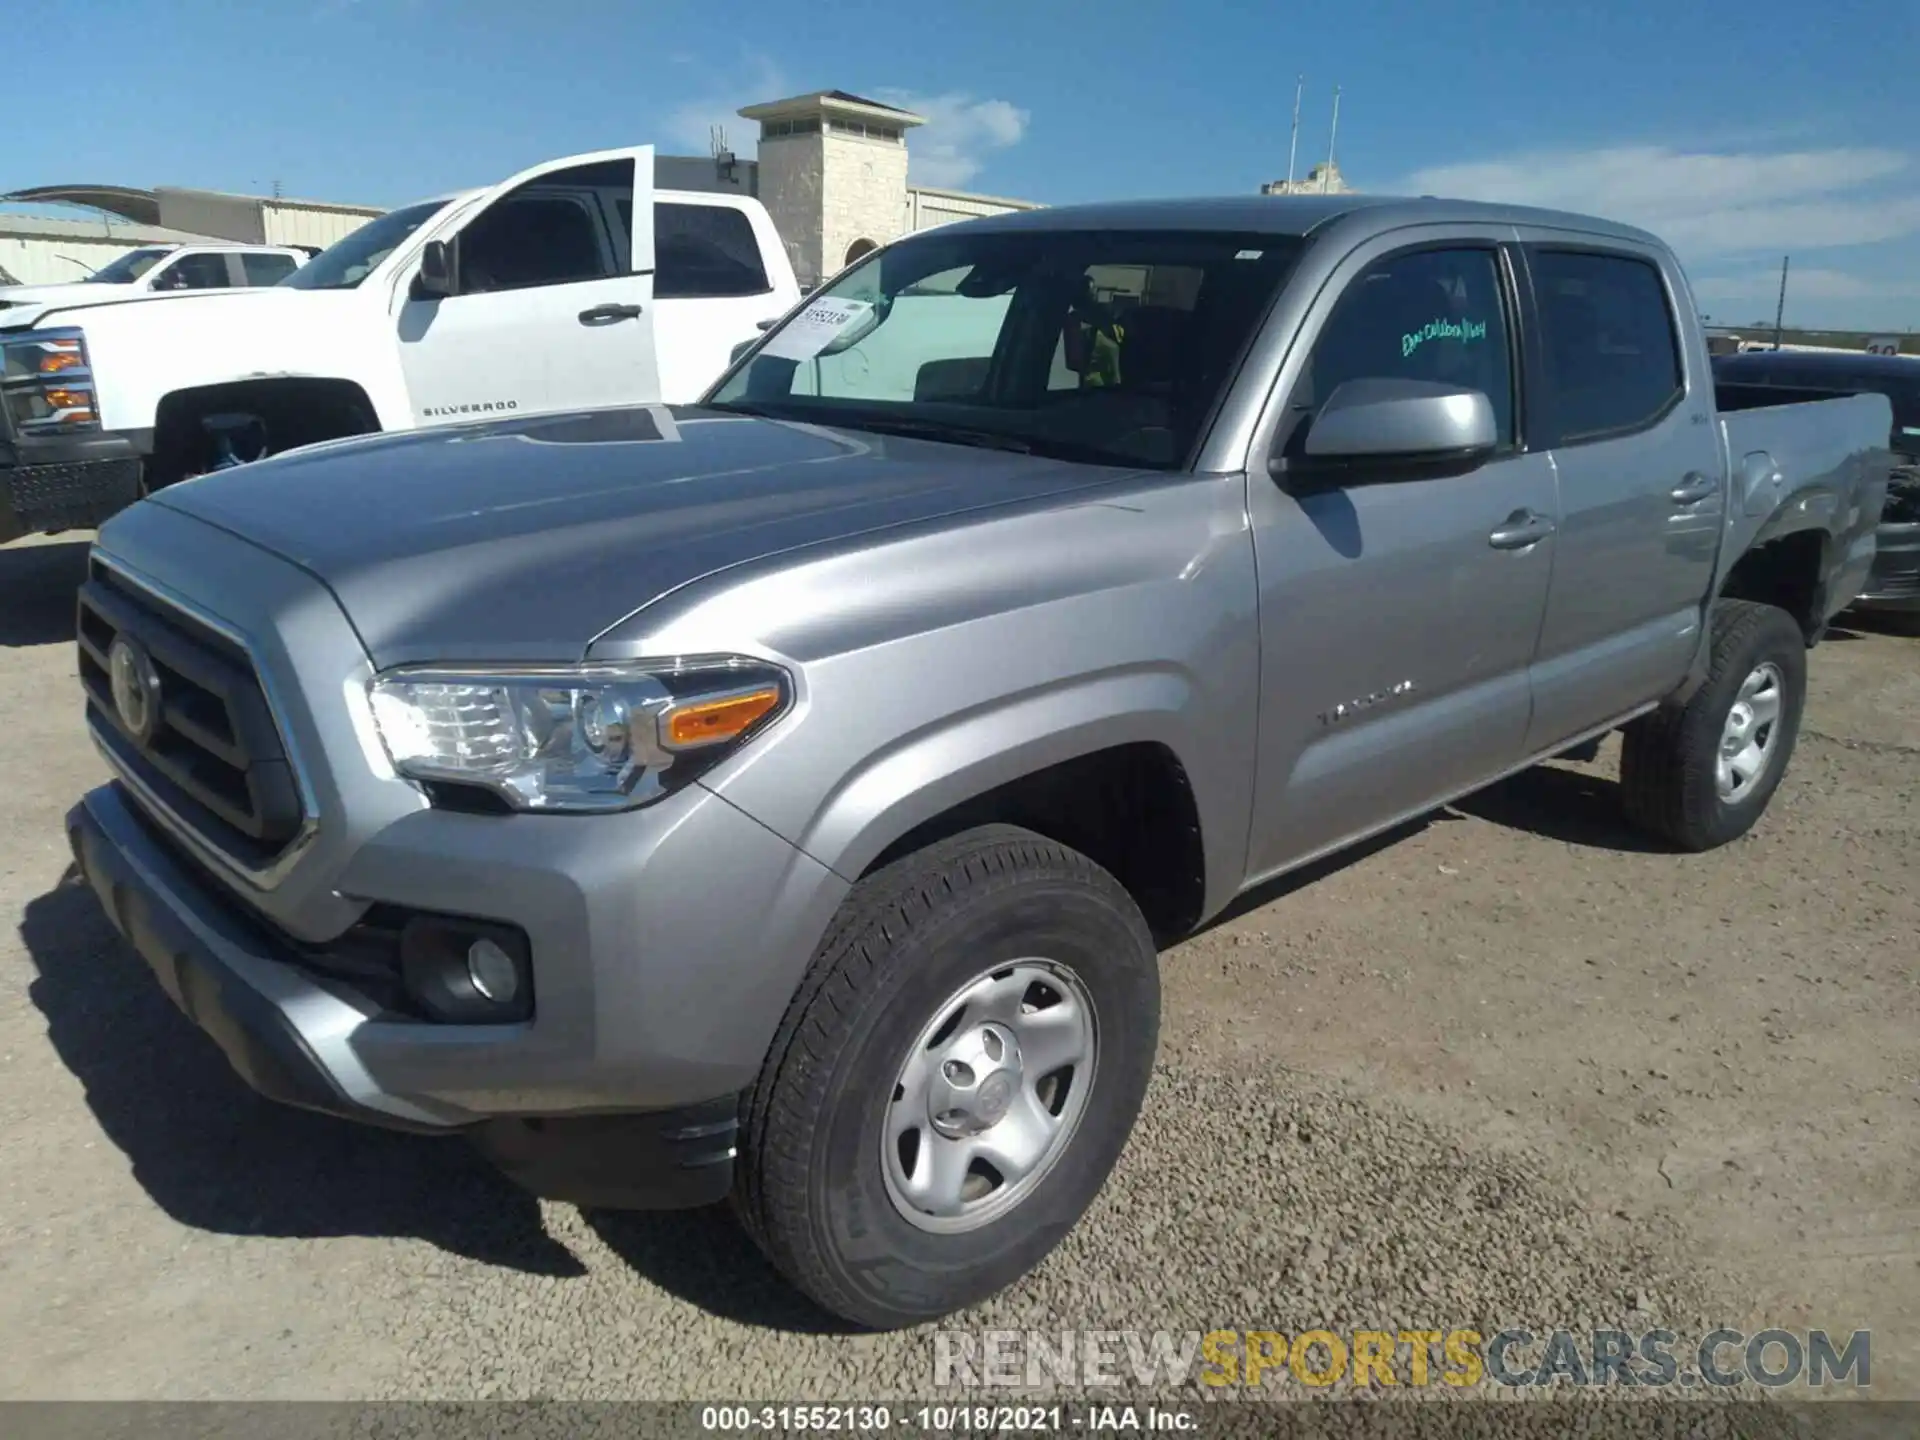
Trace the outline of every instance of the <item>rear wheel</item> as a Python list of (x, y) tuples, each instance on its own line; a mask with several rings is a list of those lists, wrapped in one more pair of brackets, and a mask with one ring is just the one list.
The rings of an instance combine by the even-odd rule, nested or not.
[(1029, 1272), (1063, 1239), (1102, 1187), (1137, 1118), (1157, 1044), (1159, 995), (1156, 951), (1138, 907), (1110, 875), (1078, 853), (1014, 827), (990, 825), (942, 842), (867, 877), (851, 892), (791, 1007), (745, 1106), (735, 1203), (748, 1230), (786, 1278), (823, 1307), (860, 1325), (889, 1329), (930, 1320), (979, 1302)]
[(1705, 851), (1741, 837), (1758, 821), (1783, 777), (1796, 743), (1806, 695), (1806, 640), (1798, 624), (1779, 608), (1753, 602), (1724, 600), (1715, 605), (1708, 678), (1684, 705), (1666, 707), (1625, 727), (1620, 775), (1627, 812), (1635, 823), (1687, 851)]

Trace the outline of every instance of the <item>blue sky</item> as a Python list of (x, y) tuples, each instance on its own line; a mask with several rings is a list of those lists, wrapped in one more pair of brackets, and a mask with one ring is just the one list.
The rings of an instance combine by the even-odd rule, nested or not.
[(957, 4), (636, 0), (65, 0), (59, 23), (34, 31), (60, 78), (32, 104), (67, 117), (33, 143), (0, 146), (0, 191), (53, 182), (190, 185), (382, 204), (494, 179), (547, 156), (649, 139), (670, 153), (704, 152), (709, 124), (726, 121), (734, 148), (751, 154), (753, 126), (731, 115), (742, 103), (838, 87), (916, 107), (932, 122), (911, 136), (915, 180), (1054, 202), (1150, 194), (1244, 193), (1285, 174), (1295, 78), (1307, 75), (1300, 168), (1325, 157), (1333, 85), (1342, 86), (1338, 162), (1357, 187), (1512, 199), (1568, 206), (1649, 225), (1681, 249), (1709, 315), (1740, 324), (1771, 315), (1781, 253), (1794, 254), (1788, 323), (1920, 329), (1920, 89), (1912, 84), (1920, 11), (1910, 0), (1747, 0), (1736, 8), (1617, 0), (1588, 5), (1490, 0), (1365, 0), (1307, 6), (1226, 0), (980, 1)]

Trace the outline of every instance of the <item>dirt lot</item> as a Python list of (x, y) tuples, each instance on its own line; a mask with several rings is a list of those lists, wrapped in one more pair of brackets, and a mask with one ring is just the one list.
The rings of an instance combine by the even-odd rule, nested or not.
[[(1595, 765), (1546, 767), (1270, 892), (1168, 956), (1163, 1070), (1121, 1172), (1088, 1219), (1038, 1275), (960, 1324), (1020, 1328), (1444, 1328), (1481, 1324), (1873, 1328), (1874, 1394), (1920, 1397), (1920, 640), (1847, 632), (1815, 653), (1808, 730), (1771, 814), (1748, 840), (1704, 858), (1653, 853), (1618, 821), (1609, 749)], [(102, 771), (82, 733), (67, 635), (83, 544), (59, 541), (0, 550), (0, 1208), (0, 1396), (679, 1396), (831, 1399), (930, 1392), (929, 1336), (848, 1337), (788, 1296), (723, 1217), (586, 1215), (522, 1198), (451, 1143), (378, 1135), (259, 1103), (175, 1012), (65, 874), (60, 814)]]

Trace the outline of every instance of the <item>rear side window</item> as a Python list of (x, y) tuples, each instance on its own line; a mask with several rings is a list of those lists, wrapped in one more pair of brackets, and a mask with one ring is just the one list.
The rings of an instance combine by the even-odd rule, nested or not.
[(1530, 255), (1542, 333), (1547, 400), (1560, 444), (1639, 430), (1653, 424), (1675, 405), (1684, 390), (1678, 340), (1664, 285), (1656, 265), (1638, 258), (1593, 252), (1535, 249)]
[(764, 295), (772, 289), (765, 271), (758, 242), (747, 215), (738, 209), (713, 205), (655, 203), (655, 266), (654, 293), (656, 298), (701, 298)]
[(246, 281), (249, 286), (267, 286), (276, 284), (297, 268), (293, 259), (287, 255), (252, 253), (243, 253), (240, 258)]

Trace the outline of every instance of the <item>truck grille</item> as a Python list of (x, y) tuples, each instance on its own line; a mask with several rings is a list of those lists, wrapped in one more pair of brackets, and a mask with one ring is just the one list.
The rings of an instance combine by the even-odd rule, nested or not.
[[(87, 697), (89, 727), (122, 768), (206, 840), (247, 867), (268, 865), (298, 837), (304, 818), (294, 771), (252, 661), (242, 647), (190, 615), (149, 594), (95, 560), (78, 598), (78, 668)], [(144, 676), (145, 703), (116, 696), (114, 650), (124, 640), (124, 672)]]
[(1920, 466), (1897, 466), (1890, 473), (1888, 494), (1881, 517), (1882, 524), (1903, 524), (1920, 522)]
[(1874, 567), (1869, 579), (1866, 594), (1876, 599), (1903, 599), (1920, 598), (1920, 549), (1884, 559)]
[(142, 493), (141, 462), (136, 459), (18, 466), (7, 472), (12, 507), (26, 533), (93, 528), (140, 498)]

